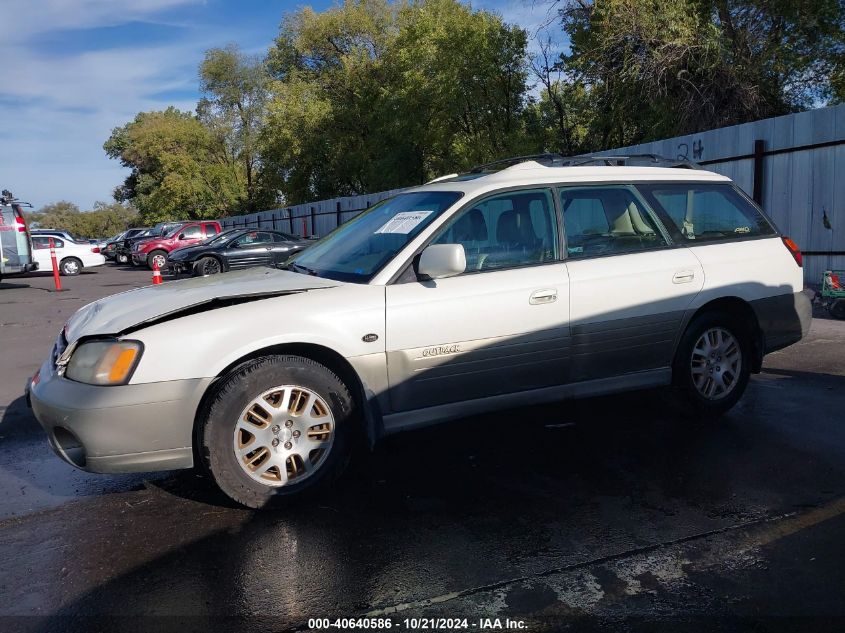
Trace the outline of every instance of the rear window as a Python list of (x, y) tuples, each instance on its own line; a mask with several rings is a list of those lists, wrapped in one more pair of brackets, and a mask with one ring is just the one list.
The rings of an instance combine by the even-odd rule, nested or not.
[(37, 250), (49, 248), (51, 238), (55, 248), (63, 248), (64, 244), (63, 240), (57, 237), (51, 236), (33, 236), (32, 241), (33, 247)]
[(699, 242), (743, 239), (776, 234), (775, 229), (761, 212), (730, 184), (665, 184), (643, 185), (639, 188), (663, 217), (675, 239), (679, 237), (688, 242), (694, 241)]

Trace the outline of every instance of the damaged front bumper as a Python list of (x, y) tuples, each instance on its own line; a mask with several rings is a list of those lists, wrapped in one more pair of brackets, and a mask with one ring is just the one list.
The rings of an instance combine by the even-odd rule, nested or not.
[(69, 380), (56, 373), (52, 360), (47, 360), (27, 385), (27, 398), (37, 419), (47, 434), (51, 447), (66, 462), (83, 470), (102, 473), (142, 472), (190, 468), (193, 464), (192, 438), (195, 416), (200, 400), (213, 379), (205, 378), (119, 386), (93, 386)]

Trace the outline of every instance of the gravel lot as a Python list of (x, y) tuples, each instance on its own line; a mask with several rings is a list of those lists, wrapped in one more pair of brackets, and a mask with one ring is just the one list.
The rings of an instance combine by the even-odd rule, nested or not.
[(509, 618), (532, 630), (824, 630), (842, 630), (845, 620), (845, 323), (817, 317), (808, 340), (770, 356), (738, 407), (718, 423), (694, 423), (665, 402), (662, 392), (637, 393), (499, 413), (392, 438), (371, 455), (361, 456), (345, 481), (327, 497), (284, 511), (258, 513), (230, 506), (195, 472), (119, 476), (91, 475), (70, 468), (53, 455), (22, 397), (24, 382), (42, 362), (63, 323), (75, 309), (97, 298), (150, 283), (150, 272), (109, 265), (63, 281), (68, 291), (54, 294), (50, 275), (9, 278), (0, 283), (0, 595), (0, 630), (262, 630), (309, 629), (309, 617), (391, 617), (394, 630), (409, 630), (404, 618), (437, 616), (466, 619), (470, 630), (485, 630), (483, 618)]

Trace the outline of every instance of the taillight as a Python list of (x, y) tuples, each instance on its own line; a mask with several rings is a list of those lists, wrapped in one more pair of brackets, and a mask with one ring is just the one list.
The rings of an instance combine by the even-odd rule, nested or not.
[(783, 235), (782, 240), (784, 244), (791, 254), (799, 267), (803, 267), (803, 257), (801, 252), (799, 248), (795, 242), (791, 239)]
[(98, 247), (94, 247), (91, 249), (92, 253), (100, 253), (100, 248)]
[(26, 223), (24, 218), (18, 205), (13, 205), (13, 209), (15, 214), (15, 225), (18, 232), (25, 233), (26, 231)]

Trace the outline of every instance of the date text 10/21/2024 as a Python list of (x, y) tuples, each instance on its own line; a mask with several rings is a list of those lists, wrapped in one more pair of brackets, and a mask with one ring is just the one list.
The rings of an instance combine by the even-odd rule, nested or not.
[(428, 630), (440, 631), (457, 630), (492, 631), (497, 630), (526, 630), (527, 626), (524, 620), (505, 618), (481, 618), (474, 620), (467, 618), (406, 618), (398, 620), (388, 617), (365, 617), (361, 618), (311, 618), (308, 622), (308, 628), (314, 630), (329, 630), (333, 629), (342, 630), (358, 629), (379, 631), (388, 630), (405, 630), (409, 631)]

